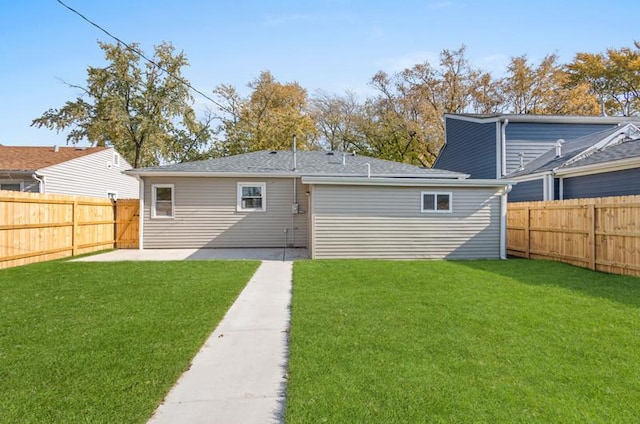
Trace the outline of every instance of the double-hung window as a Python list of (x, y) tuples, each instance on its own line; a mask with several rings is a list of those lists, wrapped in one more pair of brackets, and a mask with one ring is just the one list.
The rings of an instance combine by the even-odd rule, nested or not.
[(237, 186), (237, 211), (266, 211), (266, 183), (257, 183), (239, 182)]
[(452, 212), (452, 193), (440, 192), (421, 192), (421, 212)]
[(152, 186), (152, 218), (173, 218), (175, 211), (174, 202), (174, 185), (170, 184), (156, 184)]

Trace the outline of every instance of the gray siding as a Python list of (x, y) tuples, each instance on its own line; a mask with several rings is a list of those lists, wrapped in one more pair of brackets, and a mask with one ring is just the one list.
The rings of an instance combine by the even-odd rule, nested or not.
[(564, 199), (586, 198), (614, 196), (635, 195), (640, 194), (640, 168), (631, 169), (576, 177), (566, 178), (563, 179), (563, 195)]
[(506, 144), (506, 175), (519, 169), (520, 165), (520, 153), (524, 153), (524, 165), (540, 156), (553, 148), (557, 139), (556, 140), (547, 142), (539, 141), (508, 140)]
[[(312, 220), (314, 243), (311, 252), (314, 258), (389, 258), (393, 259), (442, 258), (462, 259), (477, 258), (498, 258), (500, 254), (499, 248), (500, 232), (500, 197), (493, 189), (481, 189), (401, 187), (341, 186), (318, 185), (313, 188), (312, 197), (313, 209)], [(453, 196), (452, 213), (421, 213), (421, 191), (451, 192)]]
[(446, 118), (446, 143), (434, 166), (440, 169), (469, 173), (471, 178), (496, 178), (496, 158), (497, 154), (496, 141), (496, 123), (492, 122), (483, 124), (455, 119)]
[(508, 195), (508, 202), (542, 201), (544, 197), (543, 187), (544, 187), (543, 179), (529, 181), (519, 182), (513, 186), (511, 191)]
[(565, 139), (571, 139), (576, 138), (617, 126), (614, 124), (589, 124), (559, 123), (534, 123), (512, 122), (507, 125), (505, 132), (507, 140), (549, 141), (555, 141), (560, 138)]
[[(144, 202), (143, 243), (145, 248), (214, 248), (237, 247), (282, 247), (285, 243), (285, 229), (287, 229), (288, 244), (300, 247), (307, 247), (307, 222), (308, 216), (306, 191), (310, 189), (297, 181), (297, 193), (300, 210), (306, 212), (294, 215), (291, 210), (293, 199), (293, 180), (289, 178), (218, 178), (160, 177), (144, 179), (145, 191)], [(266, 182), (266, 212), (236, 212), (237, 192), (238, 181), (245, 182)], [(151, 196), (152, 184), (174, 184), (175, 206), (175, 217), (167, 219), (151, 219)]]
[(520, 164), (519, 154), (524, 153), (524, 164), (538, 157), (554, 147), (555, 143), (558, 139), (563, 139), (567, 140), (579, 137), (600, 131), (616, 126), (612, 124), (564, 124), (542, 123), (523, 123), (515, 122), (507, 125), (506, 130), (506, 174), (510, 173), (518, 169)]
[(38, 172), (45, 176), (45, 192), (50, 193), (102, 197), (106, 198), (108, 192), (116, 192), (119, 198), (139, 198), (138, 181), (133, 177), (121, 173), (127, 169), (131, 169), (131, 165), (126, 162), (121, 156), (118, 165), (113, 164), (114, 149), (107, 149), (39, 170)]

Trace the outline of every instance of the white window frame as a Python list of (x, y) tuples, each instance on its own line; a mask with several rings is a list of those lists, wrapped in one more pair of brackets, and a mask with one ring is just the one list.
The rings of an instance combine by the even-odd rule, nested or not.
[[(237, 182), (237, 201), (236, 210), (239, 212), (266, 212), (267, 205), (266, 203), (267, 199), (266, 192), (266, 183), (262, 182)], [(262, 208), (242, 208), (242, 187), (260, 187), (262, 195)]]
[[(151, 189), (152, 198), (151, 207), (151, 219), (175, 219), (175, 184), (152, 184)], [(171, 215), (157, 215), (156, 212), (157, 198), (156, 200), (157, 193), (156, 188), (171, 188)]]
[(10, 185), (19, 184), (20, 188), (19, 191), (22, 192), (24, 191), (24, 180), (0, 180), (0, 191), (1, 189), (1, 185), (6, 184), (6, 185)]
[[(453, 196), (452, 192), (439, 192), (423, 191), (420, 198), (421, 200), (421, 213), (451, 213), (453, 208)], [(449, 197), (449, 208), (445, 210), (438, 210), (438, 196), (445, 196), (445, 195)], [(434, 209), (425, 209), (424, 198), (425, 195), (434, 195)]]

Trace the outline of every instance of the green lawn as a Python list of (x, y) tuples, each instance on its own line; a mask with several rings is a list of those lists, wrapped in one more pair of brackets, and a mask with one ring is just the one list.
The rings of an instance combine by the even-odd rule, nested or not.
[(145, 423), (232, 303), (258, 266), (258, 262), (226, 261), (177, 261), (172, 262), (73, 263), (69, 262), (50, 262), (0, 271), (0, 423)]
[(304, 261), (295, 263), (290, 348), (290, 363), (286, 411), (287, 423), (592, 423), (636, 423), (640, 414), (640, 279), (597, 273), (563, 264), (541, 261), (512, 260), (508, 261), (397, 261)]

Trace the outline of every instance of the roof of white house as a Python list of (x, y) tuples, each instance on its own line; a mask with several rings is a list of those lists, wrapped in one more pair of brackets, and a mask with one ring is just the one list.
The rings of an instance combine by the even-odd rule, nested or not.
[(350, 153), (314, 151), (299, 151), (295, 154), (291, 151), (271, 151), (266, 150), (215, 159), (152, 167), (133, 169), (125, 172), (129, 174), (142, 176), (163, 175), (207, 176), (221, 175), (226, 176), (247, 175), (290, 176), (355, 176), (465, 179), (468, 175), (461, 173), (431, 168), (427, 168), (396, 162), (357, 155)]
[(31, 146), (4, 146), (0, 145), (0, 170), (5, 171), (35, 171), (50, 166), (55, 165), (100, 151), (107, 149), (107, 147), (63, 147), (51, 146), (47, 147)]

